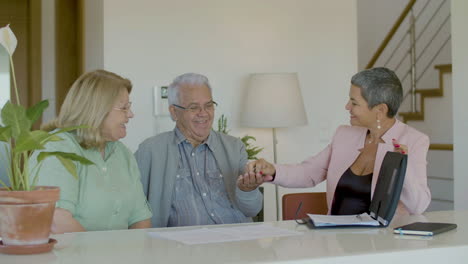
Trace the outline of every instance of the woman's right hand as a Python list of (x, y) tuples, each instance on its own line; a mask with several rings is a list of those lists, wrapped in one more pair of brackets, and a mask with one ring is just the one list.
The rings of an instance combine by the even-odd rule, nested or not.
[(253, 161), (249, 162), (246, 166), (246, 173), (253, 173), (257, 175), (263, 176), (263, 180), (266, 181), (272, 181), (274, 178), (276, 171), (274, 166), (270, 163), (263, 159)]

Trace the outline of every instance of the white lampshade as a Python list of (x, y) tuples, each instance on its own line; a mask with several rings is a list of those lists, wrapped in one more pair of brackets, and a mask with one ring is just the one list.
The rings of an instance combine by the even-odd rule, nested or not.
[(307, 120), (299, 84), (298, 78), (296, 73), (261, 73), (251, 75), (249, 80), (241, 118), (241, 124), (247, 127), (266, 128), (273, 128), (288, 127), (306, 125)]

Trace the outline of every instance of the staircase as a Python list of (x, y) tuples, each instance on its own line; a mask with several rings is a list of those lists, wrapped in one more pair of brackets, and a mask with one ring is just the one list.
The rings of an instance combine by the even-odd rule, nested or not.
[(427, 157), (428, 163), (427, 173), (428, 177), (428, 184), (432, 194), (432, 200), (428, 210), (453, 210), (453, 191), (454, 187), (453, 174), (453, 135), (452, 112), (452, 93), (451, 76), (452, 70), (450, 44), (451, 35), (450, 22), (450, 0), (410, 0), (368, 64), (366, 68), (381, 66), (387, 67), (395, 71), (402, 82), (403, 87), (404, 99), (400, 108), (399, 119), (429, 136), (431, 143)]
[(432, 201), (427, 211), (449, 210), (453, 210), (453, 190), (454, 186), (453, 175), (453, 145), (452, 102), (451, 65), (437, 65), (435, 68), (438, 74), (438, 83), (439, 88), (431, 89), (417, 89), (418, 98), (418, 107), (419, 111), (415, 113), (410, 112), (400, 113), (400, 118), (413, 127), (429, 135), (431, 142), (430, 148), (427, 157), (428, 165), (427, 170), (428, 184), (432, 194)]
[(417, 89), (415, 93), (420, 95), (419, 99), (421, 111), (417, 112), (400, 112), (399, 114), (405, 124), (406, 122), (412, 120), (416, 120), (423, 121), (425, 116), (424, 112), (425, 98), (440, 97), (444, 96), (444, 89), (443, 74), (452, 72), (452, 64), (448, 64), (444, 65), (436, 65), (435, 67), (439, 72), (439, 87), (431, 89)]
[[(418, 89), (414, 92), (418, 95), (419, 107), (420, 111), (416, 112), (400, 112), (399, 115), (404, 123), (408, 123), (408, 121), (425, 121), (425, 99), (428, 98), (444, 97), (444, 74), (452, 74), (452, 64), (443, 64), (434, 66), (435, 69), (438, 70), (439, 76), (439, 87), (430, 89)], [(453, 144), (441, 143), (433, 143), (429, 146), (431, 150), (453, 150)]]

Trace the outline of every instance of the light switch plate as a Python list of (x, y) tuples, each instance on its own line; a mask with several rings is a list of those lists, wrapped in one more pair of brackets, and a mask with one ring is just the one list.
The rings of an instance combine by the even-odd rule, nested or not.
[(167, 85), (159, 86), (155, 85), (153, 90), (154, 102), (154, 115), (157, 116), (169, 116), (168, 104), (167, 91), (168, 86)]

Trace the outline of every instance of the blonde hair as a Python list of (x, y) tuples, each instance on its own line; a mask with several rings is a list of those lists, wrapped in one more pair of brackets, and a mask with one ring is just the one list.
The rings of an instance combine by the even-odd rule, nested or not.
[(125, 90), (130, 93), (132, 89), (132, 85), (130, 81), (114, 73), (103, 70), (97, 70), (83, 74), (77, 79), (71, 87), (63, 103), (57, 118), (41, 127), (43, 130), (50, 131), (59, 128), (82, 125), (86, 125), (90, 127), (76, 130), (78, 141), (82, 147), (88, 149), (93, 147), (100, 149), (104, 148), (106, 142), (103, 137), (101, 132), (102, 124), (107, 115), (113, 108), (114, 104), (121, 92)]

